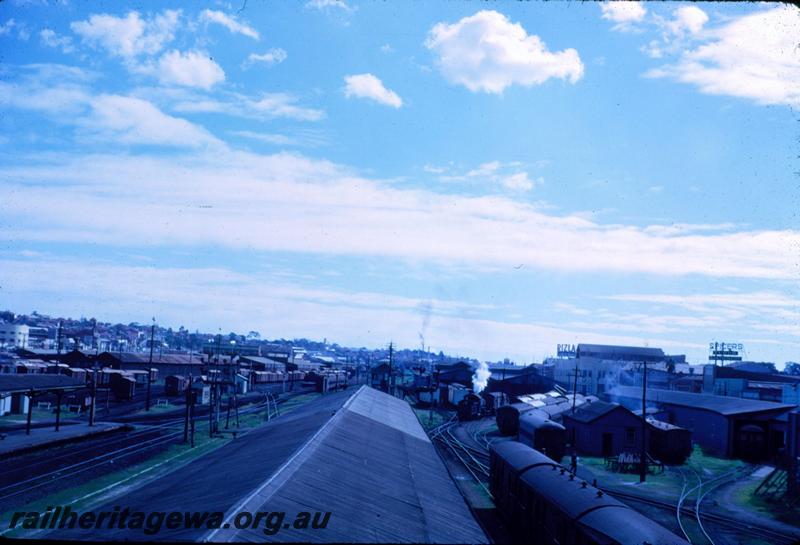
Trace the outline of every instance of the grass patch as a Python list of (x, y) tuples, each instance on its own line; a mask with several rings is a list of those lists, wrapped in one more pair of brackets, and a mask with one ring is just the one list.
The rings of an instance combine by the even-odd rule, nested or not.
[(712, 476), (719, 475), (747, 465), (740, 460), (722, 458), (707, 454), (700, 446), (695, 444), (691, 456), (687, 461), (687, 465), (696, 470), (705, 476)]
[[(597, 475), (599, 485), (621, 486), (638, 485), (640, 481), (639, 473), (622, 473), (613, 471), (606, 467), (605, 459), (600, 457), (579, 457), (578, 465), (587, 467), (593, 474)], [(679, 496), (682, 486), (682, 477), (666, 467), (664, 472), (647, 474), (645, 485), (652, 491), (668, 497)], [(568, 456), (564, 458), (568, 460)]]
[(303, 394), (290, 398), (282, 404), (278, 406), (279, 413), (282, 414), (290, 412), (299, 406), (319, 398), (324, 394), (316, 392), (311, 392), (309, 393)]
[(765, 517), (774, 519), (793, 526), (800, 527), (800, 508), (789, 506), (780, 500), (769, 500), (763, 497), (753, 494), (761, 482), (759, 479), (738, 488), (732, 493), (732, 500), (738, 505)]
[(431, 417), (431, 411), (427, 408), (413, 408), (414, 411), (420, 423), (425, 431), (429, 431), (446, 422), (452, 417), (452, 413), (446, 412), (443, 413), (436, 410), (433, 411), (432, 420)]

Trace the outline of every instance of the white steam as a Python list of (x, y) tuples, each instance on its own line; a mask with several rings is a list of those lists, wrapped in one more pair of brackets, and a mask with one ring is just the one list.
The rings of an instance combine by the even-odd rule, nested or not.
[(474, 393), (478, 394), (483, 391), (486, 387), (491, 374), (487, 364), (484, 362), (480, 362), (479, 367), (475, 371), (472, 377), (473, 387)]

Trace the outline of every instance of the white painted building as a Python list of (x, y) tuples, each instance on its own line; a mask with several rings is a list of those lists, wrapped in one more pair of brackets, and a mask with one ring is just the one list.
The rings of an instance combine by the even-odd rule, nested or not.
[(22, 348), (28, 348), (29, 334), (29, 326), (23, 325), (0, 323), (0, 346)]

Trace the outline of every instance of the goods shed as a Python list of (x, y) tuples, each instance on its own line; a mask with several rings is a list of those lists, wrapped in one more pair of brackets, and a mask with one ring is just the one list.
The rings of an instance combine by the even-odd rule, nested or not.
[[(734, 397), (653, 389), (647, 391), (647, 403), (658, 407), (666, 413), (668, 423), (687, 429), (692, 433), (693, 441), (713, 454), (751, 460), (764, 460), (773, 458), (784, 444), (784, 433), (778, 421), (779, 417), (794, 409), (794, 405)], [(642, 388), (619, 386), (607, 392), (606, 397), (633, 409), (640, 409), (642, 401)]]

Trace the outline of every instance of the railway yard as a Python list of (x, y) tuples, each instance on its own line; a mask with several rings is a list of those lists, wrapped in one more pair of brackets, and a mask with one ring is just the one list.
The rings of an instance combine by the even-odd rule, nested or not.
[[(734, 506), (727, 507), (724, 500), (726, 489), (746, 481), (756, 466), (743, 464), (731, 470), (707, 471), (692, 466), (668, 468), (673, 483), (679, 483), (678, 487), (640, 486), (631, 480), (609, 484), (599, 475), (588, 467), (582, 467), (580, 457), (577, 475), (589, 482), (595, 481), (599, 489), (619, 500), (693, 544), (730, 545), (746, 543), (759, 544), (791, 544), (800, 541), (800, 529), (771, 519), (744, 515)], [(491, 445), (514, 440), (514, 437), (500, 436), (493, 417), (463, 422), (457, 420), (456, 413), (452, 412), (450, 417), (443, 415), (444, 422), (430, 429), (430, 434), (448, 462), (449, 467), (486, 531), (495, 542), (508, 541), (508, 530), (497, 512), (485, 513), (487, 503), (493, 505), (490, 483), (489, 449)], [(422, 422), (428, 421), (420, 415)]]
[[(798, 542), (800, 531), (790, 525), (753, 513), (732, 502), (735, 492), (752, 480), (755, 464), (705, 457), (698, 449), (684, 466), (669, 466), (641, 486), (633, 476), (610, 472), (601, 459), (579, 456), (576, 475), (518, 442), (516, 436), (500, 435), (494, 415), (482, 415), (462, 422), (455, 411), (410, 408), (404, 400), (355, 384), (343, 390), (318, 393), (311, 385), (298, 386), (291, 391), (266, 386), (239, 398), (238, 425), (229, 418), (216, 434), (209, 434), (209, 406), (199, 406), (193, 416), (195, 447), (185, 444), (185, 408), (176, 400), (154, 412), (111, 405), (108, 411), (119, 426), (103, 433), (11, 453), (0, 468), (0, 521), (19, 511), (42, 513), (53, 505), (70, 505), (74, 510), (111, 511), (122, 503), (129, 509), (146, 511), (231, 512), (245, 508), (255, 511), (265, 506), (332, 511), (332, 525), (321, 535), (286, 530), (278, 541), (481, 542), (512, 543), (518, 536), (497, 489), (497, 457), (502, 445), (524, 448), (548, 461), (554, 471), (548, 479), (562, 478), (581, 495), (594, 494), (631, 511), (627, 516), (669, 531), (676, 541), (655, 541), (706, 545), (762, 544), (781, 545)], [(102, 541), (141, 540), (141, 531), (127, 528), (26, 530), (15, 528), (2, 534), (9, 537)], [(257, 540), (260, 534), (240, 529), (236, 534), (220, 534), (203, 527), (163, 529), (153, 540), (186, 541)], [(5, 433), (24, 433), (15, 422), (3, 422)], [(447, 511), (423, 498), (446, 498)], [(571, 500), (542, 496), (556, 504)], [(460, 517), (458, 526), (448, 521)]]
[[(191, 460), (209, 457), (212, 450), (226, 446), (238, 439), (237, 445), (244, 443), (243, 436), (274, 422), (321, 396), (311, 387), (298, 386), (293, 392), (279, 393), (277, 388), (263, 388), (241, 398), (238, 414), (240, 426), (223, 429), (214, 439), (208, 437), (209, 406), (196, 406), (194, 415), (195, 449), (184, 443), (185, 408), (176, 402), (173, 410), (145, 412), (118, 403), (109, 413), (122, 425), (110, 431), (72, 440), (66, 439), (5, 454), (0, 473), (0, 516), (4, 520), (14, 511), (45, 510), (47, 506), (55, 504), (79, 506), (95, 505), (99, 498), (113, 495), (119, 491), (128, 491), (133, 483), (138, 486), (153, 477), (145, 474), (159, 475)], [(331, 403), (336, 404), (347, 395), (339, 393), (324, 397), (323, 412), (327, 411)], [(18, 423), (7, 423), (2, 431), (6, 434), (25, 434)], [(144, 398), (137, 402), (144, 408)], [(302, 434), (298, 432), (297, 441), (302, 440)], [(63, 425), (71, 425), (68, 419)]]

